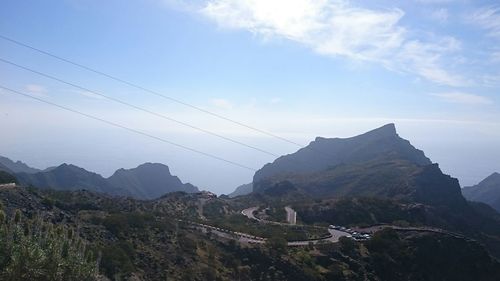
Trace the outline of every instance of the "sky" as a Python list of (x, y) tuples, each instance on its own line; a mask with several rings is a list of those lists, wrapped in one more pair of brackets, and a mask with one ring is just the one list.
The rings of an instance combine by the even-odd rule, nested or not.
[[(371, 1), (323, 0), (176, 0), (108, 1), (92, 0), (26, 1), (4, 0), (0, 5), (0, 86), (72, 109), (149, 135), (142, 135), (0, 89), (0, 154), (42, 169), (68, 162), (109, 177), (118, 168), (131, 168), (145, 162), (162, 162), (184, 181), (218, 193), (229, 193), (238, 185), (251, 182), (254, 171), (281, 155), (291, 153), (318, 137), (350, 137), (389, 123), (395, 123), (400, 136), (407, 139), (440, 166), (444, 172), (458, 178), (462, 186), (474, 184), (500, 168), (500, 5), (494, 1), (445, 0)], [(102, 76), (13, 43), (4, 38), (9, 38), (137, 85), (189, 105), (184, 105)], [(288, 142), (197, 110), (190, 105), (283, 138)], [(185, 147), (245, 166), (241, 167), (186, 149)], [(55, 78), (59, 81), (17, 67), (25, 67)]]

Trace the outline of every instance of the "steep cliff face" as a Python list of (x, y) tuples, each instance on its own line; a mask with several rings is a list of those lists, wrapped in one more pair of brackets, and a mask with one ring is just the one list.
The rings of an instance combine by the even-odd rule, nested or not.
[(431, 205), (445, 205), (455, 207), (466, 206), (466, 199), (462, 196), (459, 183), (457, 179), (442, 173), (437, 164), (433, 164), (422, 167), (420, 171), (416, 172), (411, 179), (411, 183), (415, 186), (416, 193), (415, 194), (414, 200)]

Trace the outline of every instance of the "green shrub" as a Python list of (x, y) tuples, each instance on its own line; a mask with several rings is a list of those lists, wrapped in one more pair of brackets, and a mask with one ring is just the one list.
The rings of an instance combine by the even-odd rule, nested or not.
[(12, 175), (6, 172), (2, 171), (0, 171), (0, 184), (11, 183), (17, 183), (17, 182), (16, 178)]
[(116, 214), (110, 214), (105, 218), (101, 220), (102, 224), (112, 233), (116, 236), (121, 236), (122, 234), (130, 231), (130, 228), (143, 229), (149, 224), (154, 223), (154, 217), (148, 214), (134, 213), (130, 213), (124, 214), (118, 213)]
[(45, 206), (50, 210), (53, 209), (53, 208), (55, 204), (55, 200), (47, 197), (43, 198), (43, 199), (41, 203)]
[(107, 246), (102, 249), (102, 253), (101, 268), (104, 274), (110, 278), (119, 280), (129, 275), (134, 269), (133, 264), (129, 255), (131, 250), (128, 245), (121, 243), (115, 243), (115, 244)]
[(88, 281), (96, 279), (97, 271), (96, 263), (94, 259), (89, 257), (87, 248), (81, 239), (74, 236), (72, 230), (61, 228), (54, 228), (53, 225), (42, 221), (36, 218), (31, 220), (26, 219), (22, 220), (22, 214), (18, 211), (16, 211), (14, 220), (0, 225), (0, 280), (52, 280), (56, 281), (77, 280)]
[(266, 244), (269, 249), (278, 253), (285, 253), (286, 251), (287, 245), (287, 241), (283, 238), (281, 236), (277, 235), (270, 238), (266, 241)]
[(346, 254), (351, 255), (356, 249), (358, 247), (356, 243), (353, 239), (346, 237), (340, 237), (339, 239), (341, 250)]

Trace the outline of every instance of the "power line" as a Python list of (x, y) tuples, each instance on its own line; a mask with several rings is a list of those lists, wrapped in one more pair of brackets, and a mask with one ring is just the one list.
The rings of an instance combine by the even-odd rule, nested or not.
[(229, 118), (213, 112), (177, 99), (128, 81), (95, 69), (51, 53), (21, 42), (0, 34), (0, 39), (4, 40), (29, 49), (64, 62), (94, 73), (108, 78), (121, 83), (140, 90), (157, 96), (193, 109), (237, 125), (280, 140), (297, 146), (301, 148), (305, 146), (304, 145), (288, 139), (266, 131)]
[[(106, 73), (62, 57), (21, 42), (0, 34), (0, 39), (2, 39), (45, 55), (94, 73), (140, 90), (168, 100), (196, 110), (243, 127), (283, 141), (311, 151), (315, 153), (320, 157), (327, 160), (333, 155), (327, 152), (323, 152), (288, 139), (266, 131), (226, 117), (213, 112), (177, 99), (128, 81)], [(213, 133), (209, 132), (208, 133), (235, 143), (237, 143), (275, 157), (280, 157), (276, 154), (232, 139)], [(49, 77), (46, 75), (42, 75), (52, 79), (56, 77)], [(65, 81), (59, 80), (55, 79), (65, 84)], [(183, 122), (175, 120), (174, 122), (185, 123)], [(186, 125), (193, 128), (195, 126)], [(167, 119), (170, 117), (164, 117)]]
[(14, 94), (20, 95), (28, 98), (36, 100), (40, 102), (60, 108), (70, 112), (75, 113), (88, 118), (116, 127), (144, 136), (178, 147), (198, 154), (224, 162), (242, 168), (255, 172), (258, 170), (243, 164), (230, 160), (208, 153), (199, 150), (180, 144), (167, 140), (163, 138), (152, 135), (138, 130), (122, 125), (94, 116), (68, 107), (51, 102), (46, 100), (23, 93), (9, 88), (2, 85), (0, 85), (0, 88), (8, 91)]
[(104, 98), (109, 100), (147, 113), (178, 124), (203, 132), (234, 143), (275, 157), (279, 157), (279, 155), (234, 139), (213, 132), (175, 119), (159, 113), (140, 107), (119, 99), (94, 91), (87, 88), (79, 85), (45, 73), (38, 71), (28, 67), (20, 65), (11, 61), (4, 59), (0, 57), (0, 61), (33, 73), (47, 78), (79, 89), (93, 94)]
[[(38, 71), (28, 67), (20, 65), (11, 61), (4, 59), (0, 57), (0, 62), (8, 64), (44, 77), (82, 90), (115, 102), (150, 114), (185, 126), (220, 138), (255, 150), (278, 158), (280, 155), (267, 151), (227, 137), (212, 132), (199, 127), (194, 126), (182, 121), (177, 120), (159, 113), (140, 107), (119, 99), (94, 91), (87, 88), (79, 85), (45, 73)], [(301, 162), (307, 164), (302, 160), (293, 160), (287, 159), (287, 161), (294, 162)], [(320, 155), (318, 156), (325, 157), (317, 151), (311, 148), (307, 147), (312, 151), (316, 152)]]

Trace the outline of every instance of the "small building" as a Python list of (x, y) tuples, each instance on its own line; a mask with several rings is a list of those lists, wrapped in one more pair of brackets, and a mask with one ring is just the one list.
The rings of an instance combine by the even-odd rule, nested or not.
[(207, 191), (203, 190), (203, 191), (196, 193), (197, 195), (201, 197), (210, 199), (211, 198), (217, 198), (217, 195), (209, 191)]

